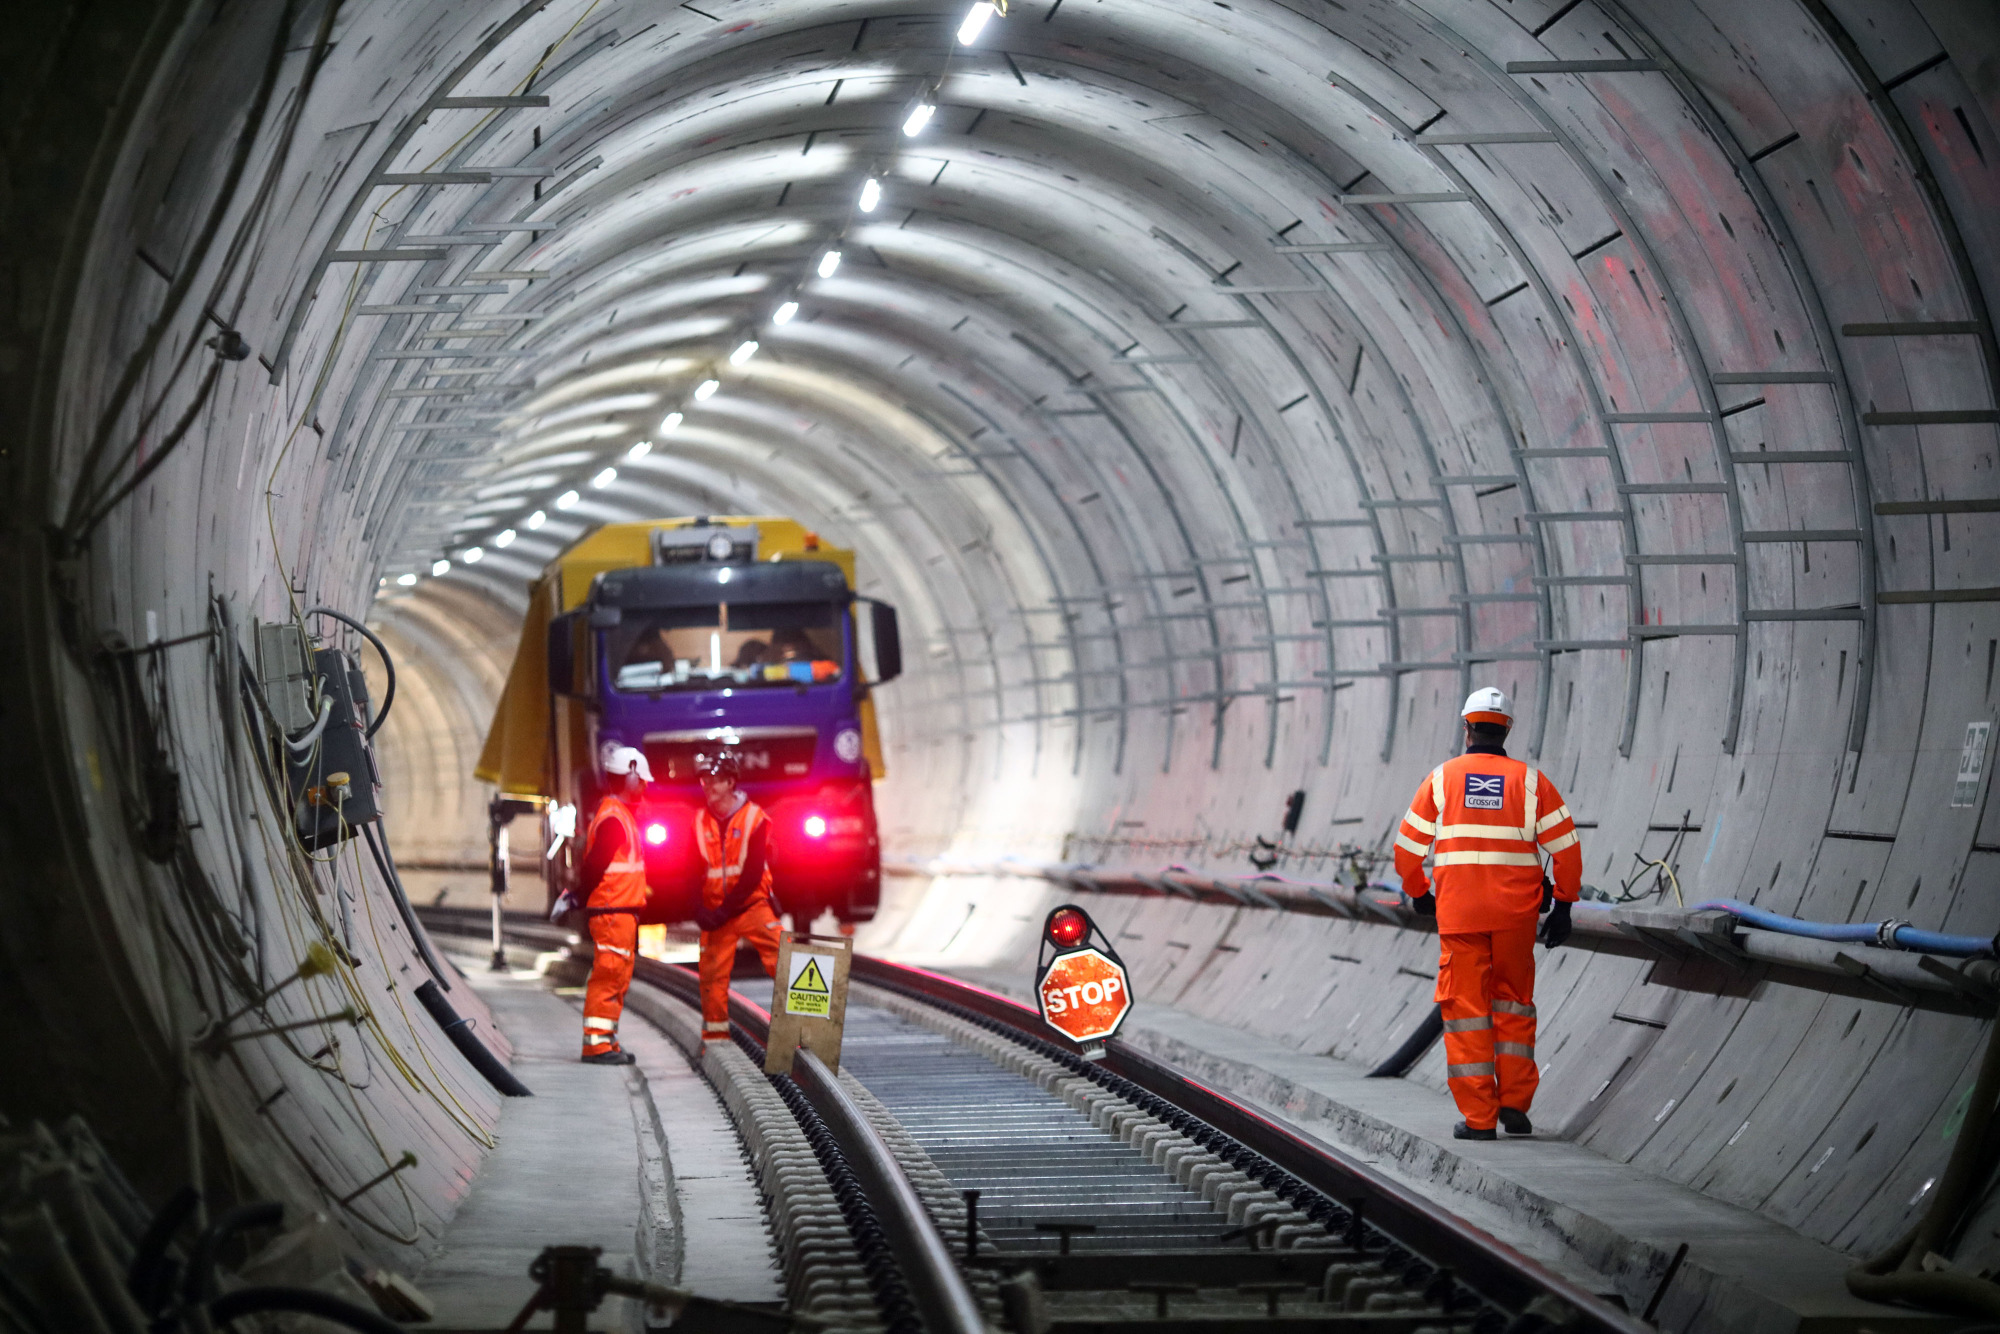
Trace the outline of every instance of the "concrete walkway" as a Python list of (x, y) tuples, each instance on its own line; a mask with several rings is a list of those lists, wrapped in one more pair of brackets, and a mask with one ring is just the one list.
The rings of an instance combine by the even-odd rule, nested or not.
[[(492, 974), (468, 966), (468, 981), (482, 994), (514, 1048), (513, 1069), (536, 1096), (504, 1099), (496, 1146), (447, 1229), (442, 1247), (415, 1282), (438, 1304), (434, 1332), (503, 1330), (534, 1291), (528, 1264), (549, 1244), (583, 1244), (603, 1247), (602, 1264), (624, 1274), (636, 1273), (635, 1234), (642, 1215), (640, 1132), (653, 1133), (635, 1119), (635, 1103), (643, 1106), (643, 1084), (627, 1068), (586, 1066), (578, 1062), (581, 1027), (577, 1012), (531, 974)], [(592, 1320), (592, 1329), (636, 1331), (642, 1328), (630, 1302), (609, 1301)], [(547, 1330), (553, 1323), (544, 1312), (528, 1327)]]
[(620, 1023), (620, 1043), (637, 1057), (665, 1132), (679, 1217), (680, 1252), (679, 1285), (705, 1296), (741, 1302), (775, 1304), (784, 1302), (783, 1279), (764, 1210), (761, 1192), (736, 1127), (711, 1086), (692, 1067), (684, 1051), (629, 1005)]
[[(1687, 1257), (1662, 1299), (1655, 1319), (1669, 1332), (1742, 1331), (1766, 1334), (1886, 1334), (1947, 1328), (1949, 1322), (1854, 1299), (1841, 1280), (1852, 1259), (1769, 1219), (1556, 1139), (1456, 1142), (1449, 1133), (1458, 1116), (1448, 1097), (1398, 1079), (1367, 1079), (1363, 1070), (1340, 1060), (1309, 1054), (1160, 1005), (1146, 1002), (1128, 1019), (1120, 1038), (1356, 1157), (1594, 1292), (1619, 1295), (1635, 1313), (1645, 1308), (1679, 1244), (1689, 1244)], [(1013, 973), (958, 969), (965, 979), (1029, 1002), (1030, 979)]]

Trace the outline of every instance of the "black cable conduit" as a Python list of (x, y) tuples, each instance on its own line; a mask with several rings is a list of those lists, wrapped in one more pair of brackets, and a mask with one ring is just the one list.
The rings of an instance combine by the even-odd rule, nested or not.
[(1391, 1055), (1369, 1072), (1367, 1078), (1398, 1078), (1403, 1076), (1430, 1048), (1443, 1032), (1441, 1005), (1434, 1005), (1429, 1014)]
[(380, 639), (361, 622), (330, 607), (316, 605), (305, 612), (304, 617), (324, 615), (346, 625), (361, 635), (374, 647), (384, 663), (386, 678), (386, 684), (380, 711), (371, 721), (364, 734), (371, 741), (389, 716), (396, 695), (397, 679), (393, 659)]
[(366, 1334), (408, 1334), (403, 1327), (385, 1317), (325, 1292), (307, 1288), (276, 1286), (254, 1286), (237, 1290), (220, 1297), (208, 1307), (209, 1319), (217, 1326), (223, 1326), (243, 1317), (265, 1312), (288, 1312), (309, 1315)]
[(442, 989), (450, 991), (451, 985), (426, 933), (416, 918), (390, 854), (386, 837), (377, 838), (374, 823), (359, 826), (380, 874), (390, 891), (393, 901), (414, 945), (430, 973)]
[(415, 989), (416, 998), (462, 1054), (497, 1091), (508, 1097), (525, 1097), (534, 1095), (483, 1043), (471, 1030), (471, 1020), (458, 1015), (434, 982), (428, 980)]

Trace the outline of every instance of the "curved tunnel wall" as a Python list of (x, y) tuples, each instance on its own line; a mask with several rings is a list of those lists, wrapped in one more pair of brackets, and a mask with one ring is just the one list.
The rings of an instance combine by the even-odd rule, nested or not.
[[(1230, 866), (1297, 788), (1309, 794), (1287, 870), (1326, 874), (1341, 843), (1379, 847), (1419, 777), (1450, 749), (1467, 686), (1494, 681), (1522, 704), (1516, 742), (1558, 781), (1584, 825), (1587, 878), (1605, 885), (1676, 837), (1682, 890), (1821, 917), (1993, 932), (1996, 814), (1951, 802), (1967, 722), (1992, 718), (1994, 420), (1995, 32), (1968, 5), (1893, 2), (1018, 5), (973, 49), (952, 47), (954, 13), (745, 0), (718, 15), (593, 4), (106, 7), (127, 84), (40, 84), (28, 102), (81, 168), (40, 178), (76, 207), (66, 232), (12, 204), (11, 233), (61, 258), (21, 290), (46, 321), (10, 362), (21, 449), (9, 464), (37, 519), (14, 530), (23, 770), (44, 776), (9, 823), (70, 832), (23, 863), (75, 890), (86, 928), (25, 892), (8, 908), (31, 939), (70, 932), (110, 993), (166, 937), (134, 907), (151, 882), (100, 766), (118, 761), (89, 663), (102, 635), (197, 634), (217, 593), (242, 616), (284, 620), (294, 595), (374, 612), (411, 656), (411, 706), (384, 747), (403, 841), (436, 838), (441, 860), (481, 842), (466, 759), (525, 578), (590, 523), (674, 512), (789, 512), (860, 553), (865, 588), (902, 607), (913, 669), (884, 699), (890, 851)], [(1595, 1145), (1861, 1249), (1900, 1229), (1984, 1026), (1865, 1003), (1679, 995), (1672, 1038), (1639, 1055), (1595, 1127), (1641, 1125), (1668, 1095), (1684, 1108), (1664, 1136), (1598, 1134)], [(992, 963), (1017, 953), (1022, 890), (957, 882), (890, 915), (903, 948)], [(169, 650), (200, 864), (241, 857), (218, 842), (235, 788), (210, 679)], [(1647, 984), (1622, 961), (1562, 957), (1546, 1043), (1602, 1044), (1604, 1020)], [(185, 984), (168, 957), (99, 1036), (143, 1052), (172, 1087)], [(1730, 1165), (1739, 1105), (1697, 1095), (1742, 1065), (1797, 1126)], [(1215, 922), (1263, 974), (1318, 968), (1270, 921)], [(1176, 984), (1161, 958), (1156, 993), (1323, 1051), (1317, 1018), (1292, 1027)], [(1421, 986), (1406, 977), (1344, 1001), (1380, 1039)], [(1348, 927), (1383, 978), (1420, 948)], [(61, 974), (26, 966), (21, 1004), (49, 1014)], [(198, 1080), (207, 1100), (254, 1107), (247, 1076)], [(202, 345), (226, 323), (254, 356), (222, 363)], [(1810, 1170), (1823, 1145), (1856, 1145), (1838, 1179)], [(57, 1061), (49, 1095), (91, 1087), (89, 1070)], [(919, 137), (896, 128), (926, 91), (939, 109)], [(452, 108), (443, 97), (547, 98), (536, 105)], [(57, 35), (47, 69), (82, 59)]]

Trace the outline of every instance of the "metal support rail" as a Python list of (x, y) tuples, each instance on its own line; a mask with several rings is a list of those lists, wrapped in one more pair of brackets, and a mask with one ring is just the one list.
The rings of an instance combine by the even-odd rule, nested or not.
[[(1982, 959), (1963, 965), (1908, 951), (1803, 939), (1739, 925), (1731, 914), (1636, 907), (1586, 908), (1573, 914), (1574, 933), (1565, 947), (1678, 966), (1697, 965), (1695, 985), (1713, 985), (1718, 975), (1744, 987), (1763, 981), (1932, 1011), (1988, 1018), (2000, 1007), (2000, 964)], [(1178, 869), (1161, 872), (1010, 861), (990, 864), (884, 862), (885, 875), (958, 875), (1039, 879), (1073, 891), (1147, 897), (1182, 897), (1196, 902), (1332, 917), (1427, 933), (1435, 932), (1435, 919), (1417, 916), (1402, 899), (1332, 883), (1307, 882), (1280, 876), (1230, 877)]]
[[(986, 1334), (979, 1307), (952, 1258), (950, 1249), (891, 1151), (830, 1070), (810, 1051), (801, 1047), (795, 1057), (792, 1079), (824, 1122), (849, 1167), (861, 1183), (911, 1299), (929, 1334)], [(697, 975), (687, 968), (640, 957), (635, 963), (635, 977), (700, 1005)], [(732, 1029), (760, 1051), (768, 1040), (769, 1013), (732, 992), (729, 1000)]]
[(803, 1047), (794, 1056), (793, 1079), (823, 1119), (864, 1188), (903, 1271), (912, 1298), (930, 1334), (984, 1334), (985, 1327), (977, 1302), (955, 1264), (950, 1250), (905, 1173), (864, 1114), (821, 1060)]

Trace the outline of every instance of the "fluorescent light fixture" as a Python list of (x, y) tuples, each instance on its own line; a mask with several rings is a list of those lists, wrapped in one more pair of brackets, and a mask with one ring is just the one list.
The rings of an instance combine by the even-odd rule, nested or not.
[(567, 510), (574, 507), (580, 500), (579, 493), (575, 490), (568, 490), (561, 494), (555, 502), (557, 508)]
[(516, 540), (517, 534), (516, 530), (509, 528), (496, 535), (494, 543), (497, 548), (505, 548), (509, 546)]
[(719, 381), (715, 379), (709, 379), (702, 382), (694, 391), (694, 398), (698, 401), (705, 401), (716, 393), (720, 386)]
[(817, 269), (818, 275), (822, 278), (830, 278), (837, 270), (841, 262), (842, 256), (840, 250), (828, 250), (820, 260)]
[(683, 414), (679, 411), (672, 411), (660, 423), (659, 430), (660, 434), (672, 434), (683, 421)]
[(957, 35), (960, 44), (969, 46), (975, 42), (987, 24), (998, 12), (996, 6), (988, 0), (982, 0), (972, 6), (960, 25)]
[(914, 137), (920, 134), (935, 114), (936, 106), (926, 99), (917, 103), (909, 113), (903, 125), (903, 132), (906, 137)]
[(772, 316), (772, 324), (780, 326), (786, 324), (796, 315), (799, 309), (799, 304), (795, 301), (786, 301), (779, 306)]
[(546, 521), (546, 513), (541, 510), (535, 510), (526, 521), (526, 526), (531, 530), (538, 530)]
[(476, 564), (484, 558), (485, 552), (482, 547), (474, 546), (463, 551), (461, 559), (468, 564)]
[(646, 456), (652, 450), (652, 442), (648, 440), (641, 440), (633, 445), (628, 451), (628, 458), (637, 459)]
[(732, 365), (739, 367), (748, 362), (756, 353), (760, 344), (754, 340), (746, 340), (735, 349), (730, 355), (729, 360)]
[(873, 212), (879, 203), (881, 195), (880, 181), (871, 177), (863, 185), (858, 204), (859, 209), (863, 212)]
[(439, 559), (432, 564), (431, 572), (434, 577), (441, 577), (451, 569), (451, 562), (447, 559)]
[(594, 476), (590, 481), (593, 488), (601, 490), (607, 488), (616, 481), (618, 474), (615, 467), (606, 467)]
[(397, 584), (404, 587), (413, 587), (418, 581), (418, 577), (414, 572), (401, 574), (396, 580)]

